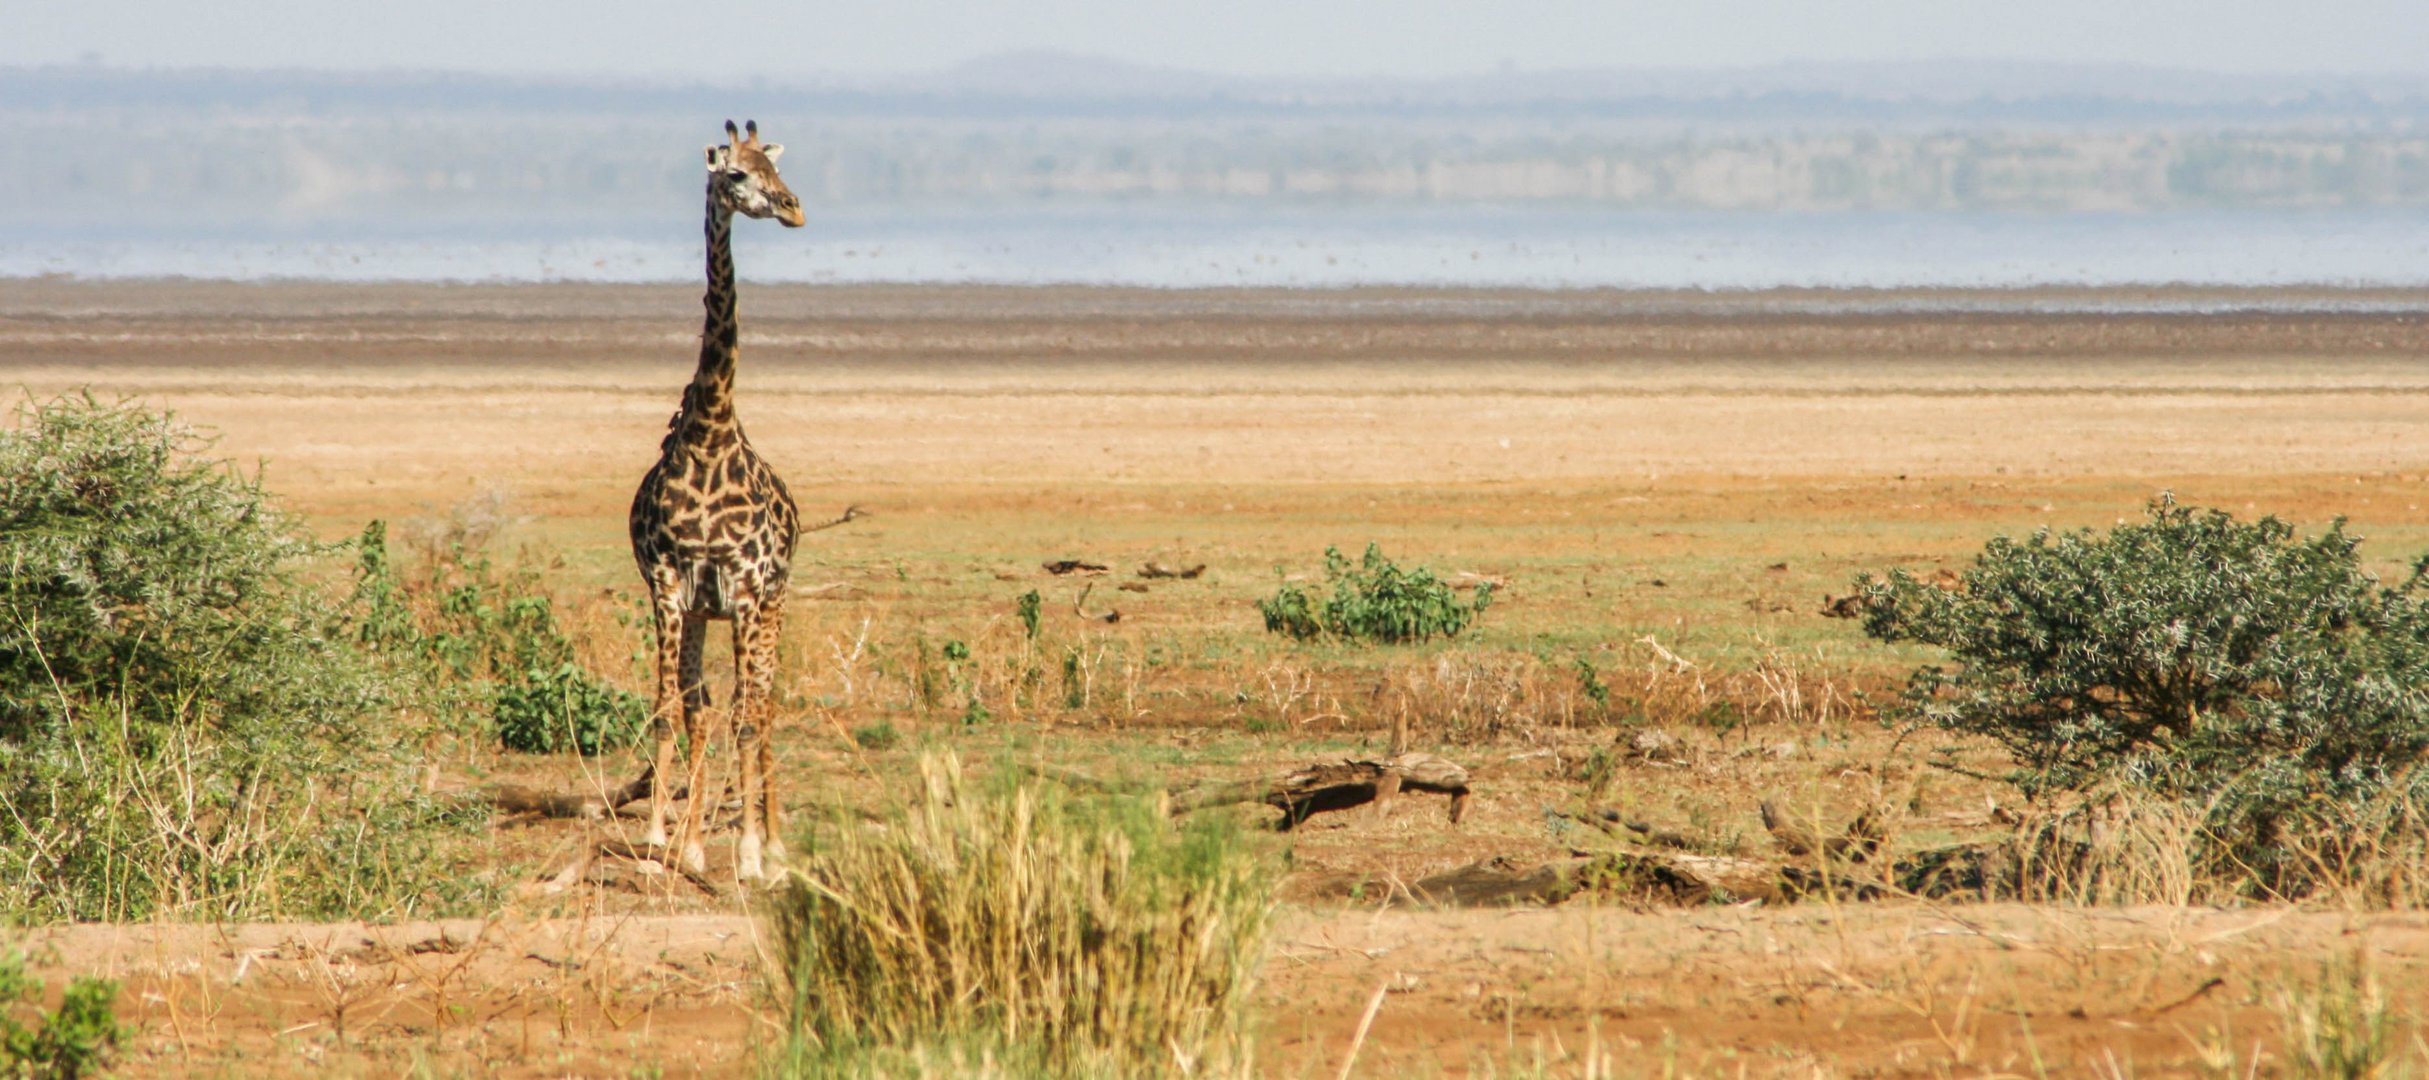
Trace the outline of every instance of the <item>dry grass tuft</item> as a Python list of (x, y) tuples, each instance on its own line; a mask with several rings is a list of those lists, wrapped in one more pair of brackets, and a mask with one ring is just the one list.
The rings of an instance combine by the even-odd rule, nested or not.
[(770, 908), (792, 1039), (776, 1069), (786, 1075), (887, 1076), (961, 1075), (1006, 1067), (1017, 1075), (1084, 1076), (1245, 1075), (1245, 1004), (1272, 904), (1275, 870), (1221, 817), (1176, 826), (1150, 801), (1128, 797), (1079, 801), (1050, 786), (973, 783), (954, 756), (923, 757), (911, 803), (882, 827), (843, 821), (810, 838), (803, 864)]
[[(2256, 897), (2332, 902), (2360, 912), (2417, 908), (2429, 894), (2429, 835), (2420, 830), (2421, 811), (2402, 799), (2353, 811), (2330, 811), (2280, 822), (2274, 843), (2307, 864), (2307, 890), (2298, 897), (2271, 895), (2249, 862), (2207, 828), (2211, 808), (2128, 789), (2104, 789), (2062, 806), (2027, 815), (1998, 841), (1961, 848), (1973, 862), (1966, 876), (1977, 883), (1986, 896), (2071, 905), (2212, 905), (2244, 903)], [(1933, 860), (1926, 869), (1943, 874), (1946, 861)]]

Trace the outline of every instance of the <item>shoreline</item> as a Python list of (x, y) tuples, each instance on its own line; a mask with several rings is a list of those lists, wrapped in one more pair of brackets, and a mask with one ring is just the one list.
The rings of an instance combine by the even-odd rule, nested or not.
[[(745, 302), (763, 316), (897, 318), (928, 316), (1221, 316), (1340, 318), (1453, 316), (1461, 318), (2003, 316), (2104, 317), (2290, 315), (2429, 316), (2429, 286), (2133, 284), (1971, 287), (1533, 288), (1486, 285), (1145, 286), (1080, 284), (840, 283), (750, 283)], [(698, 293), (696, 282), (618, 283), (555, 281), (342, 281), (326, 279), (106, 278), (0, 275), (0, 318), (39, 318), (58, 315), (199, 316), (240, 313), (267, 316), (407, 314), (446, 317), (633, 314), (635, 301), (647, 300), (647, 309)]]

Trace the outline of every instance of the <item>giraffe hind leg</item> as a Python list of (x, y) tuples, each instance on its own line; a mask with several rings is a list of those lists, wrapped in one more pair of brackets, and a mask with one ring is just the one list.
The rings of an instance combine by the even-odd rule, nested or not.
[[(745, 882), (763, 880), (774, 799), (772, 780), (772, 711), (768, 704), (782, 619), (781, 599), (766, 604), (746, 603), (737, 606), (735, 624), (736, 693), (735, 697), (736, 749), (741, 774), (742, 832), (737, 858), (737, 876)], [(781, 855), (781, 844), (773, 849)]]

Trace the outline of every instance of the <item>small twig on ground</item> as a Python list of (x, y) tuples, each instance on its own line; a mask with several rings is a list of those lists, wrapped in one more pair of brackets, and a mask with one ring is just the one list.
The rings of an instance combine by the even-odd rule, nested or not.
[(1363, 1013), (1337, 1076), (1337, 1080), (1347, 1080), (1352, 1075), (1357, 1058), (1388, 991), (1389, 984), (1388, 980), (1377, 986)]

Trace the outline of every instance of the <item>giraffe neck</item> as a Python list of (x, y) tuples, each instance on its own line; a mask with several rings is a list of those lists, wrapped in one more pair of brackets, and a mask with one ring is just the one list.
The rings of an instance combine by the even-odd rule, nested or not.
[(675, 436), (688, 445), (722, 447), (739, 438), (739, 426), (733, 411), (732, 388), (738, 349), (735, 279), (731, 255), (732, 212), (716, 198), (715, 179), (710, 180), (704, 227), (706, 246), (706, 285), (700, 355), (694, 378), (686, 390)]

